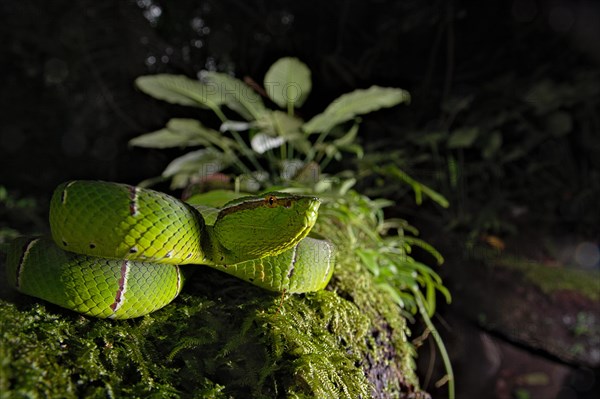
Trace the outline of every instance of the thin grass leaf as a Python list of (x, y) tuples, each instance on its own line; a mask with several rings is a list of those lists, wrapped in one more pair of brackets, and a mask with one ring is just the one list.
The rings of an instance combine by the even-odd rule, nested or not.
[(454, 399), (455, 397), (454, 375), (450, 359), (442, 339), (431, 320), (423, 303), (422, 294), (418, 291), (414, 291), (414, 297), (419, 311), (428, 329), (430, 330), (442, 357), (443, 363), (448, 376), (448, 399)]
[(444, 260), (443, 256), (430, 244), (423, 240), (416, 237), (410, 236), (406, 236), (402, 238), (410, 245), (413, 246), (417, 246), (423, 249), (435, 258), (438, 265), (443, 264)]
[(406, 173), (394, 165), (387, 165), (384, 167), (378, 167), (376, 168), (380, 173), (394, 177), (395, 177), (408, 184), (412, 187), (415, 193), (415, 201), (419, 206), (422, 202), (422, 194), (426, 195), (439, 205), (445, 208), (449, 206), (448, 200), (440, 194), (427, 186), (417, 181)]

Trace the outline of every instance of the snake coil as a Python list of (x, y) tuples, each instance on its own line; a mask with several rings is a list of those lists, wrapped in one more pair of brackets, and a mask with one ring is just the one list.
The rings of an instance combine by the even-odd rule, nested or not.
[(332, 243), (307, 236), (316, 221), (320, 201), (314, 197), (275, 193), (257, 197), (245, 197), (227, 204), (219, 210), (190, 205), (166, 194), (148, 189), (116, 183), (93, 181), (72, 181), (58, 186), (53, 195), (50, 206), (50, 222), (52, 237), (17, 238), (8, 251), (7, 270), (9, 283), (24, 293), (89, 316), (119, 319), (138, 317), (162, 308), (176, 298), (181, 290), (184, 280), (180, 265), (191, 264), (207, 265), (271, 291), (294, 293), (317, 291), (327, 286), (333, 272), (335, 255)]

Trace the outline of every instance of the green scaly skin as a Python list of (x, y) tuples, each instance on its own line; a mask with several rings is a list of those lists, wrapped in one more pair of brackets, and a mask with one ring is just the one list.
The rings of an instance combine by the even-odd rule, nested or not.
[(20, 291), (26, 294), (46, 300), (62, 307), (94, 317), (121, 319), (138, 317), (150, 313), (167, 305), (179, 294), (183, 283), (183, 278), (178, 266), (161, 264), (99, 258), (76, 254), (62, 250), (48, 238), (19, 238), (13, 242), (7, 258), (7, 267), (9, 282)]
[(274, 256), (270, 256), (230, 265), (213, 265), (212, 267), (242, 279), (267, 290), (279, 292), (298, 293), (317, 291), (325, 288), (331, 278), (334, 268), (334, 252), (333, 245), (327, 241), (306, 237), (291, 249)]
[(204, 257), (201, 245), (201, 236), (204, 230), (204, 220), (192, 207), (166, 194), (150, 190), (119, 184), (88, 181), (73, 181), (59, 185), (53, 195), (50, 205), (50, 223), (53, 239), (62, 249), (76, 253), (115, 259), (123, 259), (176, 264), (201, 263)]
[(271, 291), (298, 293), (323, 289), (331, 277), (334, 266), (334, 250), (330, 242), (306, 237), (316, 220), (320, 202), (315, 198), (277, 193), (260, 197), (243, 198), (225, 206), (207, 226), (200, 212), (191, 206), (163, 193), (115, 183), (87, 181), (76, 181), (60, 185), (55, 191), (50, 205), (50, 218), (53, 240), (45, 238), (20, 238), (12, 244), (7, 261), (8, 281), (22, 292), (90, 316), (120, 319), (138, 317), (156, 310), (170, 303), (180, 292), (183, 282), (179, 264), (191, 263), (208, 265)]

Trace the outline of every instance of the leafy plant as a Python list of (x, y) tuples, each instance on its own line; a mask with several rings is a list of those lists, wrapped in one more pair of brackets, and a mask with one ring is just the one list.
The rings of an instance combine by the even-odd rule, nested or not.
[[(369, 195), (400, 199), (407, 193), (391, 183), (405, 182), (405, 176), (439, 192), (454, 205), (448, 211), (434, 215), (446, 229), (466, 232), (469, 241), (492, 235), (504, 236), (513, 234), (527, 222), (571, 226), (581, 234), (596, 236), (600, 212), (593, 199), (600, 195), (600, 170), (598, 162), (600, 148), (595, 139), (598, 123), (596, 110), (600, 102), (600, 72), (583, 66), (570, 67), (554, 76), (549, 74), (554, 69), (544, 64), (527, 76), (511, 71), (486, 81), (467, 93), (453, 94), (441, 104), (442, 111), (437, 119), (428, 118), (426, 127), (420, 121), (398, 128), (390, 127), (388, 134), (394, 136), (398, 148), (391, 151), (384, 141), (371, 140), (359, 165), (359, 173), (372, 184), (363, 191)], [(420, 216), (434, 216), (427, 209)], [(437, 109), (440, 105), (429, 104)]]
[[(256, 191), (264, 187), (291, 183), (294, 178), (306, 177), (302, 172), (318, 164), (323, 171), (332, 160), (341, 160), (344, 152), (362, 156), (362, 149), (356, 141), (360, 121), (359, 116), (377, 110), (409, 102), (409, 94), (401, 89), (374, 86), (342, 95), (331, 103), (324, 111), (305, 122), (294, 111), (303, 105), (311, 90), (310, 70), (296, 58), (283, 58), (275, 63), (265, 75), (264, 88), (258, 88), (272, 102), (286, 111), (267, 109), (261, 96), (249, 85), (231, 76), (216, 72), (202, 71), (200, 81), (177, 75), (155, 75), (139, 77), (135, 83), (139, 89), (156, 98), (172, 103), (212, 110), (222, 123), (217, 131), (194, 119), (172, 118), (164, 128), (132, 139), (130, 145), (153, 148), (188, 147), (200, 146), (204, 148), (189, 152), (171, 162), (159, 179), (170, 179), (172, 188), (182, 188), (198, 182), (215, 173), (228, 169), (236, 175), (245, 191)], [(241, 120), (231, 119), (222, 111), (223, 106), (236, 113)]]
[(384, 199), (373, 200), (350, 189), (354, 180), (347, 180), (342, 182), (335, 196), (319, 194), (325, 202), (320, 211), (319, 221), (316, 230), (340, 246), (344, 251), (352, 254), (354, 264), (361, 264), (372, 274), (375, 285), (393, 299), (409, 320), (414, 314), (419, 313), (432, 335), (441, 354), (447, 374), (449, 397), (454, 398), (454, 380), (452, 368), (445, 346), (431, 320), (436, 308), (436, 293), (440, 292), (449, 303), (451, 299), (450, 293), (443, 284), (438, 274), (425, 264), (416, 260), (411, 254), (414, 247), (420, 248), (432, 256), (439, 266), (444, 262), (442, 255), (429, 244), (416, 237), (419, 231), (404, 219), (385, 219), (383, 209), (394, 203)]
[[(198, 81), (179, 75), (159, 75), (139, 77), (136, 81), (137, 88), (152, 96), (171, 103), (211, 110), (221, 120), (218, 130), (205, 126), (199, 120), (178, 118), (169, 120), (164, 128), (132, 139), (130, 145), (152, 148), (201, 147), (172, 160), (160, 177), (144, 182), (148, 184), (170, 179), (172, 188), (188, 188), (209, 184), (224, 172), (233, 174), (235, 191), (283, 190), (317, 194), (323, 202), (316, 232), (330, 239), (344, 252), (352, 255), (353, 263), (369, 271), (380, 291), (387, 293), (409, 318), (418, 312), (433, 330), (429, 319), (435, 312), (436, 292), (441, 292), (447, 301), (451, 299), (440, 278), (429, 266), (417, 261), (410, 255), (413, 247), (419, 247), (432, 255), (439, 265), (443, 262), (441, 255), (427, 243), (417, 238), (418, 231), (402, 219), (384, 219), (383, 208), (394, 203), (386, 200), (373, 200), (351, 189), (356, 182), (347, 171), (332, 175), (321, 174), (334, 161), (341, 161), (345, 154), (359, 158), (363, 157), (363, 149), (358, 143), (360, 116), (379, 109), (392, 107), (410, 100), (409, 94), (401, 89), (374, 86), (344, 94), (335, 100), (321, 113), (304, 122), (296, 113), (296, 109), (304, 104), (312, 87), (309, 69), (296, 58), (283, 58), (275, 63), (265, 75), (263, 87), (250, 86), (233, 77), (221, 73), (202, 71)], [(397, 174), (414, 192), (418, 204), (425, 196), (447, 207), (446, 199), (389, 163), (384, 171)], [(269, 109), (257, 91), (281, 109)], [(234, 112), (243, 120), (229, 119), (222, 107)], [(450, 385), (453, 392), (451, 366), (447, 363)], [(440, 340), (440, 347), (446, 360), (445, 350)]]
[(467, 228), (474, 238), (482, 233), (511, 234), (516, 232), (518, 215), (527, 213), (530, 217), (543, 222), (559, 222), (578, 220), (578, 228), (593, 227), (600, 218), (600, 214), (591, 198), (600, 194), (599, 171), (596, 159), (600, 150), (591, 138), (596, 132), (597, 116), (593, 110), (600, 104), (599, 72), (579, 68), (568, 72), (569, 79), (549, 79), (545, 69), (541, 68), (531, 76), (520, 79), (509, 73), (490, 81), (469, 95), (452, 97), (443, 104), (443, 114), (439, 129), (419, 130), (407, 135), (407, 146), (417, 144), (416, 152), (428, 151), (432, 154), (425, 167), (438, 171), (435, 183), (454, 205), (449, 226)]

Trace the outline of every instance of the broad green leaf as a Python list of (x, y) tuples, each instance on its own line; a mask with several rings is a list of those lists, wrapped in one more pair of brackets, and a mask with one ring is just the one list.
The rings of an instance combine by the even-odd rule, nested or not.
[(348, 153), (354, 153), (358, 159), (362, 159), (363, 155), (364, 157), (364, 152), (363, 147), (357, 144), (350, 144), (350, 145), (339, 147), (341, 149)]
[(206, 141), (196, 137), (192, 134), (173, 131), (166, 128), (138, 136), (132, 139), (127, 143), (132, 146), (151, 148), (158, 148), (160, 149), (178, 147), (186, 147), (200, 145), (206, 145)]
[(357, 144), (352, 144), (344, 146), (338, 146), (332, 143), (322, 143), (314, 147), (320, 151), (324, 151), (329, 158), (333, 158), (338, 161), (339, 161), (343, 158), (342, 151), (346, 152), (353, 153), (358, 157), (356, 158), (361, 158), (364, 154), (363, 150), (361, 146)]
[(165, 177), (172, 177), (178, 174), (208, 176), (220, 171), (229, 164), (226, 155), (210, 148), (190, 152), (173, 160), (166, 168), (162, 174)]
[(300, 135), (297, 137), (289, 138), (288, 141), (293, 147), (295, 151), (296, 150), (306, 155), (310, 153), (313, 145), (311, 141), (309, 141), (304, 135)]
[(450, 136), (447, 143), (448, 148), (466, 148), (471, 147), (479, 135), (480, 131), (478, 127), (467, 127), (453, 131)]
[(235, 141), (223, 135), (219, 132), (203, 125), (198, 120), (183, 118), (174, 118), (169, 120), (166, 127), (171, 131), (180, 132), (184, 132), (190, 134), (194, 134), (199, 140), (202, 139), (207, 143), (206, 146), (216, 146), (222, 149), (230, 149), (235, 148), (239, 145)]
[(332, 180), (328, 179), (323, 179), (318, 181), (314, 184), (313, 191), (317, 193), (326, 192), (330, 190), (332, 186)]
[(336, 125), (352, 119), (357, 116), (372, 112), (384, 108), (392, 107), (401, 103), (407, 103), (411, 100), (408, 92), (404, 90), (396, 88), (386, 88), (377, 86), (373, 86), (368, 89), (361, 89), (342, 95), (335, 100), (327, 107), (323, 113), (317, 115), (303, 125), (303, 130), (308, 133), (321, 132), (327, 132)]
[(311, 80), (311, 73), (309, 68), (297, 58), (290, 57), (286, 57), (278, 60), (271, 66), (265, 75), (264, 82), (264, 86), (269, 97), (279, 106), (283, 108), (288, 108), (292, 107), (296, 108), (301, 107), (310, 93), (312, 85)]
[(356, 143), (356, 139), (359, 127), (359, 123), (355, 123), (347, 133), (343, 136), (333, 141), (333, 144), (339, 149), (348, 152), (354, 153), (360, 160), (364, 154), (363, 147)]
[(357, 158), (362, 158), (364, 154), (363, 149), (359, 144), (355, 143), (356, 136), (358, 131), (359, 124), (355, 123), (350, 130), (341, 137), (337, 139), (314, 144), (313, 149), (319, 152), (323, 150), (329, 158), (333, 158), (339, 161), (342, 159), (342, 151), (356, 154)]
[(136, 86), (143, 92), (157, 99), (163, 100), (170, 103), (191, 106), (197, 106), (203, 108), (216, 109), (223, 103), (221, 95), (212, 87), (182, 75), (158, 74), (138, 77), (135, 81)]
[(315, 162), (309, 162), (296, 171), (294, 171), (293, 178), (296, 181), (301, 183), (305, 185), (313, 185), (322, 180), (323, 180), (320, 171), (319, 165)]
[(493, 157), (500, 148), (502, 144), (502, 135), (500, 131), (493, 131), (490, 135), (485, 146), (482, 150), (482, 157), (485, 159), (489, 159)]
[(157, 176), (142, 180), (142, 181), (137, 183), (136, 185), (140, 187), (149, 188), (157, 184), (164, 182), (168, 180), (168, 178), (162, 176), (162, 175), (158, 175), (160, 176)]
[(315, 147), (318, 148), (323, 148), (326, 154), (329, 158), (333, 158), (337, 160), (341, 160), (342, 155), (339, 149), (334, 145), (330, 143), (321, 143), (321, 146)]
[(356, 179), (354, 178), (350, 178), (345, 180), (344, 180), (341, 185), (339, 191), (340, 195), (344, 196), (356, 183)]
[(284, 140), (280, 143), (286, 142), (290, 143), (294, 149), (306, 154), (310, 152), (312, 144), (301, 130), (302, 120), (294, 116), (292, 116), (280, 111), (266, 111), (256, 122), (255, 126), (259, 133), (265, 133), (272, 138), (280, 138)]
[(349, 131), (343, 136), (335, 140), (334, 139), (334, 144), (339, 147), (341, 147), (348, 146), (352, 144), (356, 144), (355, 142), (357, 135), (359, 127), (359, 123), (355, 123)]
[(211, 144), (213, 137), (219, 140), (221, 139), (219, 133), (204, 126), (196, 120), (190, 119), (180, 119), (176, 118), (170, 120), (165, 128), (130, 139), (129, 144), (134, 146), (150, 148), (159, 148), (186, 147), (200, 145), (207, 146)]
[(220, 126), (219, 130), (222, 132), (231, 131), (235, 131), (237, 132), (242, 131), (246, 131), (250, 129), (251, 125), (250, 123), (246, 122), (234, 121), (228, 120), (224, 122)]
[(202, 82), (213, 91), (216, 92), (221, 102), (247, 120), (257, 120), (266, 110), (266, 109), (260, 96), (249, 86), (242, 81), (226, 74), (209, 71), (202, 71), (201, 76)]
[(297, 135), (302, 133), (300, 129), (302, 125), (302, 120), (294, 116), (292, 116), (280, 111), (271, 111), (263, 114), (261, 118), (257, 120), (256, 126), (262, 131), (272, 135), (279, 135), (288, 137)]
[(182, 173), (178, 173), (171, 177), (171, 181), (170, 188), (174, 190), (175, 189), (182, 189), (188, 186), (191, 180), (191, 178), (193, 174), (189, 173), (185, 173), (181, 172)]

